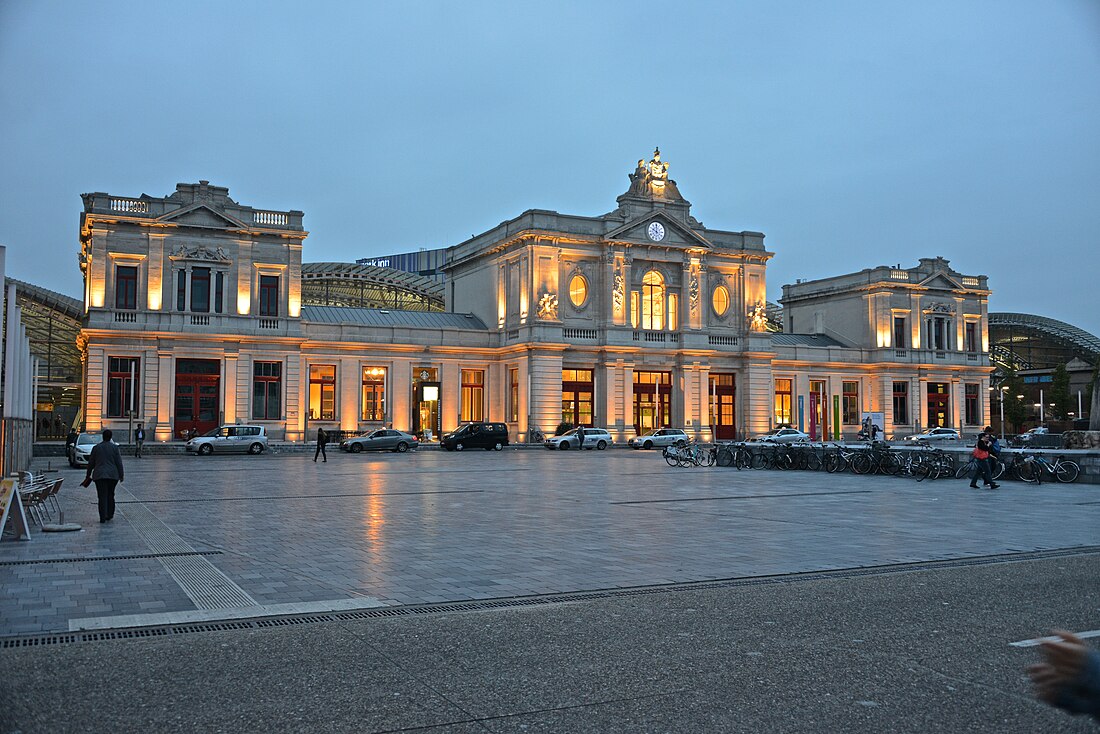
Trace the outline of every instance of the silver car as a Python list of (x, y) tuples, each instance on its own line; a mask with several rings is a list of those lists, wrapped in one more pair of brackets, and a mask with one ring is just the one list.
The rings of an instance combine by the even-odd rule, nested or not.
[(956, 441), (961, 440), (961, 435), (958, 430), (951, 428), (933, 428), (920, 433), (903, 437), (905, 441)]
[(639, 436), (633, 437), (628, 440), (628, 445), (635, 449), (647, 449), (677, 445), (686, 445), (690, 439), (684, 430), (671, 428), (652, 429)]
[(393, 429), (378, 429), (344, 441), (340, 445), (340, 449), (353, 453), (359, 453), (363, 451), (379, 451), (384, 450), (400, 452), (405, 452), (412, 448), (419, 447), (419, 441), (414, 435)]
[(200, 437), (194, 438), (188, 441), (185, 448), (187, 452), (202, 455), (209, 455), (213, 453), (245, 453), (257, 455), (262, 453), (267, 449), (268, 441), (265, 428), (261, 426), (247, 425), (230, 425), (217, 428)]
[[(584, 449), (590, 449), (603, 450), (615, 443), (607, 429), (585, 427), (584, 432)], [(577, 448), (579, 444), (578, 429), (573, 429), (561, 435), (547, 438), (544, 442), (544, 446), (548, 449), (565, 450)]]
[(765, 434), (757, 436), (752, 440), (773, 443), (791, 443), (810, 440), (810, 434), (791, 428), (777, 428)]

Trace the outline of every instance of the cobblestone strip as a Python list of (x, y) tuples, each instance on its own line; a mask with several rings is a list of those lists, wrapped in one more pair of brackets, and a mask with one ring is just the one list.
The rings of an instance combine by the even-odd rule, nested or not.
[[(175, 581), (199, 609), (222, 609), (251, 606), (257, 606), (257, 602), (223, 573), (202, 556), (187, 555), (167, 557), (158, 559)], [(195, 549), (163, 523), (147, 508), (120, 486), (118, 494), (128, 496), (125, 505), (119, 505), (118, 509), (153, 552), (158, 553), (194, 553)]]

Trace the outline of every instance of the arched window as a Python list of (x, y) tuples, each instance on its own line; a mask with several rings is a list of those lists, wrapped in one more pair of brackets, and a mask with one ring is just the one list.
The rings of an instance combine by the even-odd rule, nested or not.
[(572, 277), (570, 281), (569, 288), (570, 300), (574, 306), (579, 307), (583, 305), (587, 298), (588, 292), (588, 287), (586, 279), (582, 275), (578, 274)]
[(715, 314), (722, 317), (727, 311), (730, 304), (730, 295), (728, 289), (723, 285), (718, 285), (713, 292), (712, 303)]
[(642, 328), (649, 330), (662, 330), (664, 326), (665, 306), (664, 307), (665, 289), (664, 280), (660, 273), (651, 270), (644, 275), (642, 283)]

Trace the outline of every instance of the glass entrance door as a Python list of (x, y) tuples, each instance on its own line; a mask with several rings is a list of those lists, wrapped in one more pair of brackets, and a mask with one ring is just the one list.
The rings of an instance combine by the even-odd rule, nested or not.
[(220, 417), (220, 363), (215, 360), (177, 360), (176, 367), (174, 425), (174, 435), (182, 438), (184, 430), (193, 435), (201, 435), (219, 426)]
[(735, 419), (735, 374), (711, 374), (709, 398), (710, 404), (710, 423), (714, 431), (715, 440), (732, 440), (736, 438)]
[(438, 369), (433, 367), (413, 367), (412, 394), (412, 421), (413, 433), (419, 436), (424, 440), (438, 440), (441, 434), (441, 413), (440, 406), (442, 385), (438, 380)]
[(928, 383), (927, 411), (928, 415), (928, 428), (941, 427), (946, 427), (950, 425), (950, 396), (948, 383)]
[(809, 432), (812, 440), (819, 440), (828, 432), (828, 407), (825, 381), (810, 381)]
[(671, 426), (671, 374), (667, 372), (634, 372), (633, 394), (635, 431), (640, 435), (651, 429)]

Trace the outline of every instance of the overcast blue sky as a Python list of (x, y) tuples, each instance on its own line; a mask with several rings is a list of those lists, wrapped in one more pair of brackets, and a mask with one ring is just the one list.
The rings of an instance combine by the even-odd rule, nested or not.
[(0, 0), (0, 243), (8, 245), (8, 274), (72, 295), (81, 293), (77, 239), (81, 192), (165, 196), (181, 181), (211, 180), (244, 205), (306, 212), (305, 261), (339, 261), (457, 243), (531, 207), (592, 216), (612, 210), (636, 161), (659, 146), (696, 217), (711, 228), (762, 231), (775, 256), (768, 270), (769, 298), (776, 300), (786, 282), (941, 255), (964, 273), (990, 275), (992, 310), (1046, 314), (1100, 334), (1100, 3), (1096, 0), (901, 2), (431, 2), (71, 2)]

